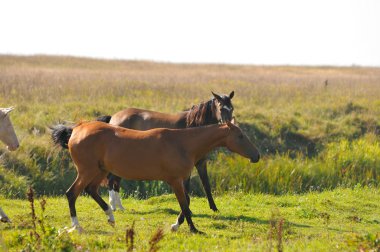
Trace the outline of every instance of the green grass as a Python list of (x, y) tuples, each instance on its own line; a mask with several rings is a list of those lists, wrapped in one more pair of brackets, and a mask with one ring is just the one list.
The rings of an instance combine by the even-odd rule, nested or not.
[[(277, 196), (262, 194), (231, 193), (215, 198), (222, 211), (215, 213), (209, 210), (205, 198), (192, 198), (193, 221), (198, 228), (206, 233), (206, 235), (192, 235), (185, 223), (176, 233), (170, 232), (170, 225), (175, 222), (179, 207), (174, 194), (155, 197), (145, 200), (139, 200), (132, 198), (124, 199), (123, 203), (128, 209), (124, 212), (115, 212), (116, 222), (115, 229), (107, 224), (106, 216), (91, 198), (84, 196), (79, 197), (77, 204), (78, 218), (85, 231), (82, 235), (75, 233), (57, 236), (58, 230), (70, 225), (69, 211), (66, 199), (62, 197), (46, 197), (46, 208), (43, 219), (46, 231), (45, 237), (37, 223), (37, 231), (41, 237), (40, 243), (30, 237), (32, 229), (29, 204), (28, 200), (18, 200), (0, 199), (0, 203), (13, 220), (13, 224), (0, 224), (2, 247), (14, 251), (20, 251), (28, 247), (47, 251), (66, 247), (68, 252), (74, 250), (82, 251), (91, 250), (124, 251), (127, 247), (125, 240), (126, 229), (131, 227), (134, 221), (135, 240), (134, 245), (136, 251), (149, 251), (149, 241), (158, 228), (163, 228), (164, 238), (158, 244), (162, 251), (278, 251), (278, 234), (281, 234), (283, 251), (357, 251), (361, 248), (367, 251), (380, 249), (380, 190), (372, 188), (364, 188), (359, 186), (354, 189), (337, 189), (320, 193), (309, 193), (298, 195), (289, 195)], [(35, 205), (38, 219), (41, 215), (41, 209), (37, 199)], [(280, 232), (278, 226), (282, 219), (284, 221)]]
[[(165, 238), (158, 243), (162, 250), (268, 251), (277, 249), (278, 233), (282, 234), (282, 244), (285, 251), (379, 251), (380, 115), (380, 68), (343, 67), (244, 66), (175, 64), (42, 56), (25, 57), (0, 55), (0, 107), (17, 106), (10, 116), (22, 146), (15, 152), (6, 152), (0, 147), (0, 204), (12, 219), (14, 224), (1, 224), (0, 244), (12, 251), (51, 250), (70, 251), (74, 249), (81, 251), (106, 249), (125, 251), (125, 231), (135, 221), (135, 247), (137, 251), (148, 251), (149, 241), (158, 228), (163, 227)], [(63, 196), (77, 174), (67, 151), (52, 146), (48, 127), (59, 122), (74, 122), (93, 119), (97, 116), (111, 114), (128, 107), (136, 107), (172, 113), (180, 111), (211, 98), (211, 91), (229, 94), (233, 89), (236, 95), (233, 99), (234, 113), (241, 127), (258, 147), (263, 157), (258, 164), (251, 164), (245, 159), (222, 149), (210, 155), (208, 170), (217, 205), (221, 212), (216, 214), (209, 210), (196, 171), (192, 178), (192, 194), (203, 197), (193, 199), (191, 205), (196, 226), (208, 235), (191, 235), (185, 224), (177, 234), (169, 232), (170, 224), (174, 222), (179, 208), (174, 195), (152, 196), (170, 193), (169, 187), (163, 182), (122, 182), (123, 202), (128, 209), (125, 213), (116, 212), (117, 226), (113, 228), (107, 225), (105, 215), (90, 198), (80, 197), (77, 205), (79, 219), (87, 233), (81, 236), (77, 234), (57, 236), (58, 230), (70, 224), (67, 203)], [(45, 234), (37, 222), (40, 240), (30, 235), (32, 230), (29, 205), (24, 194), (31, 184), (38, 197), (48, 197), (44, 215)], [(41, 209), (36, 201), (37, 218), (41, 218)]]
[[(219, 93), (229, 93), (234, 90), (235, 115), (240, 125), (258, 147), (263, 157), (260, 163), (252, 165), (236, 155), (224, 154), (212, 154), (209, 172), (214, 191), (221, 195), (230, 190), (242, 190), (246, 192), (289, 193), (328, 189), (340, 186), (352, 187), (357, 184), (377, 186), (380, 174), (379, 156), (380, 114), (380, 68), (338, 67), (246, 66), (171, 64), (147, 62), (87, 59), (83, 58), (38, 56), (22, 57), (2, 55), (0, 59), (0, 106), (16, 105), (16, 110), (10, 114), (21, 143), (20, 149), (13, 153), (4, 153), (0, 167), (0, 193), (9, 197), (24, 197), (23, 193), (29, 185), (33, 185), (38, 195), (62, 195), (72, 182), (76, 174), (68, 153), (52, 146), (48, 127), (62, 121), (75, 122), (82, 120), (91, 120), (100, 115), (111, 114), (128, 107), (137, 107), (171, 113), (177, 112), (209, 99), (212, 91)], [(126, 195), (134, 195), (143, 198), (160, 194), (169, 190), (164, 183), (123, 182), (122, 186)], [(200, 196), (204, 194), (194, 172), (193, 192)]]

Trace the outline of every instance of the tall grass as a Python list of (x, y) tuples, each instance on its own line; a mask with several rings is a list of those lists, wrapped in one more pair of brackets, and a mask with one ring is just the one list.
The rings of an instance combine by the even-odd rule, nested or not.
[(224, 154), (219, 154), (215, 161), (210, 163), (210, 170), (213, 186), (218, 193), (222, 193), (229, 190), (249, 192), (262, 192), (280, 194), (291, 192), (302, 193), (302, 192), (327, 189), (332, 189), (340, 186), (347, 187), (354, 187), (356, 184), (379, 187), (380, 175), (380, 141), (373, 135), (367, 135), (364, 137), (353, 141), (349, 141), (345, 139), (337, 142), (329, 143), (321, 154), (313, 158), (307, 158), (299, 155), (297, 158), (292, 158), (287, 154), (268, 157), (256, 165), (252, 165), (246, 160), (240, 157), (234, 157)]
[[(45, 56), (21, 57), (2, 55), (0, 59), (0, 106), (17, 106), (10, 116), (21, 141), (21, 148), (15, 153), (3, 152), (0, 164), (0, 192), (10, 197), (25, 197), (18, 192), (24, 192), (31, 183), (38, 194), (62, 194), (74, 180), (75, 170), (67, 152), (54, 147), (50, 140), (48, 127), (59, 122), (73, 122), (92, 119), (100, 115), (111, 114), (127, 107), (138, 107), (171, 113), (183, 110), (211, 98), (211, 91), (227, 93), (234, 89), (236, 95), (233, 99), (235, 114), (240, 125), (260, 149), (263, 159), (257, 164), (249, 164), (247, 160), (224, 151), (212, 154), (209, 162), (212, 187), (218, 194), (230, 190), (255, 191), (275, 193), (300, 192), (360, 184), (378, 186), (379, 174), (379, 158), (378, 151), (380, 127), (380, 68), (289, 67), (172, 64), (129, 61), (112, 61), (65, 57), (51, 57)], [(123, 182), (123, 192), (128, 195), (147, 197), (168, 192), (170, 188), (163, 182)], [(203, 194), (199, 180), (194, 172), (193, 194)]]

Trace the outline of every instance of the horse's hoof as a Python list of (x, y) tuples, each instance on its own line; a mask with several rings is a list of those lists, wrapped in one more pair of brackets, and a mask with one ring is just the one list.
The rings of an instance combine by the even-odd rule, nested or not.
[(1, 222), (6, 223), (11, 223), (11, 220), (7, 217), (1, 217), (0, 220)]
[(68, 233), (72, 233), (76, 231), (80, 234), (84, 233), (84, 229), (80, 226), (79, 225), (75, 225), (70, 228), (66, 227), (63, 229)]
[(115, 227), (115, 221), (109, 220), (108, 219), (108, 223), (113, 227)]
[(84, 233), (84, 229), (80, 226), (79, 225), (75, 225), (71, 227), (66, 227), (62, 229), (58, 230), (58, 236), (60, 236), (65, 233), (72, 233), (76, 231), (80, 234)]
[(121, 211), (125, 211), (125, 208), (124, 207), (120, 205), (119, 207), (118, 205), (119, 210)]
[(214, 211), (215, 212), (219, 212), (219, 211), (216, 206), (217, 205), (210, 205), (210, 209)]
[(171, 231), (175, 232), (178, 231), (179, 227), (179, 225), (177, 222), (176, 224), (172, 224), (171, 227)]
[(189, 230), (191, 231), (190, 232), (194, 234), (199, 234), (204, 235), (205, 233), (201, 231), (197, 230), (199, 229), (193, 228)]

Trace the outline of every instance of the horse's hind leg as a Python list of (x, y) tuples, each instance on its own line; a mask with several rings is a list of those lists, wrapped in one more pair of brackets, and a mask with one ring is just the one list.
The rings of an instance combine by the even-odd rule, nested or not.
[(216, 212), (218, 210), (214, 201), (213, 197), (211, 193), (211, 189), (209, 181), (209, 179), (207, 171), (207, 161), (206, 159), (202, 159), (196, 163), (196, 167), (200, 178), (202, 183), (205, 190), (206, 195), (208, 200), (210, 209), (211, 209)]
[[(81, 192), (89, 185), (91, 181), (99, 175), (99, 168), (97, 164), (88, 165), (86, 166), (76, 164), (77, 168), (78, 174), (76, 179), (69, 189), (67, 190), (66, 195), (69, 205), (72, 224), (72, 228), (67, 231), (71, 232), (77, 230), (80, 232), (84, 231), (80, 226), (77, 218), (75, 204), (76, 200)], [(75, 159), (74, 160), (75, 163)]]
[(125, 209), (122, 205), (120, 195), (119, 193), (120, 187), (121, 178), (117, 176), (110, 173), (108, 176), (108, 182), (109, 198), (109, 202), (112, 210), (115, 211), (117, 206), (120, 210), (125, 210)]
[(106, 172), (102, 172), (85, 188), (85, 190), (98, 204), (103, 210), (108, 217), (108, 221), (112, 226), (115, 224), (115, 220), (110, 206), (101, 198), (98, 192), (99, 186), (102, 180), (103, 180), (107, 173)]
[(77, 178), (76, 179), (69, 189), (67, 190), (66, 195), (69, 204), (72, 227), (67, 231), (69, 232), (73, 232), (71, 231), (77, 230), (81, 233), (83, 230), (80, 226), (77, 218), (75, 204), (77, 198), (82, 191), (87, 185), (89, 183), (78, 174)]
[(0, 206), (0, 221), (5, 223), (8, 222), (10, 223), (11, 222), (7, 215), (5, 213)]
[(114, 175), (111, 173), (109, 173), (107, 177), (108, 181), (109, 200), (109, 202), (110, 206), (113, 211), (116, 211), (116, 204), (114, 186)]

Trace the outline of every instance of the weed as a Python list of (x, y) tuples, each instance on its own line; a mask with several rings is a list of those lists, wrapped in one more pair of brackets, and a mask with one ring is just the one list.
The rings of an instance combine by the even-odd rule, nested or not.
[(346, 241), (349, 246), (355, 248), (359, 251), (370, 251), (379, 252), (380, 250), (380, 233), (370, 233), (363, 235), (357, 234), (355, 233), (350, 236)]
[[(36, 214), (34, 201), (35, 201), (34, 191), (32, 187), (30, 187), (27, 193), (27, 197), (29, 202), (31, 213), (30, 215), (32, 224), (31, 229), (29, 233), (29, 240), (27, 240), (25, 236), (21, 234), (17, 233), (14, 239), (16, 243), (20, 244), (24, 244), (26, 242), (24, 249), (24, 251), (56, 250), (63, 251), (72, 251), (72, 249), (79, 245), (75, 245), (68, 234), (66, 233), (57, 236), (58, 230), (50, 225), (46, 226), (45, 223), (45, 212), (47, 203), (46, 199), (40, 200), (41, 214), (39, 219)], [(37, 231), (40, 230), (40, 233)]]
[(37, 241), (40, 239), (40, 235), (37, 232), (36, 223), (37, 217), (35, 213), (34, 200), (34, 192), (32, 188), (33, 187), (29, 187), (29, 189), (27, 193), (27, 197), (30, 204), (31, 213), (32, 231), (31, 229), (30, 237), (36, 239)]
[(272, 251), (272, 240), (276, 240), (277, 244), (276, 248), (278, 252), (282, 252), (283, 250), (283, 243), (284, 229), (285, 219), (281, 216), (279, 211), (278, 210), (274, 210), (273, 212), (272, 210), (272, 215), (270, 220), (269, 222), (270, 224), (268, 236), (269, 244), (269, 251)]
[(154, 252), (158, 251), (160, 247), (158, 245), (159, 242), (163, 239), (164, 235), (163, 229), (159, 227), (152, 237), (149, 242), (150, 248), (149, 247), (149, 252)]
[(134, 221), (132, 225), (129, 229), (129, 226), (126, 230), (126, 236), (125, 240), (127, 248), (127, 251), (133, 251), (134, 247), (134, 240), (135, 232), (134, 225), (135, 227), (135, 223)]

